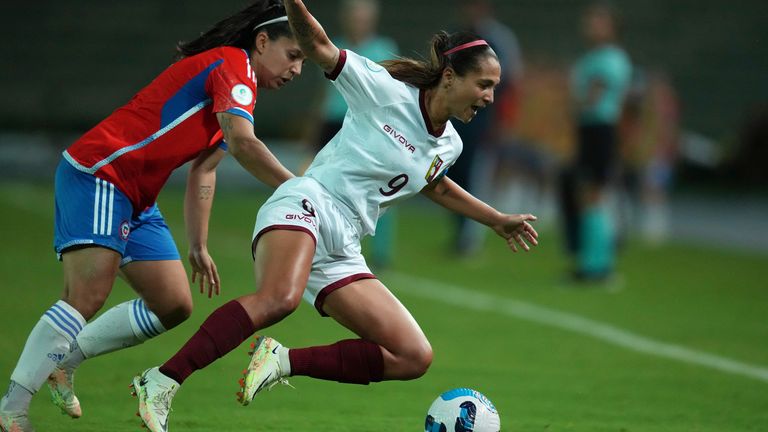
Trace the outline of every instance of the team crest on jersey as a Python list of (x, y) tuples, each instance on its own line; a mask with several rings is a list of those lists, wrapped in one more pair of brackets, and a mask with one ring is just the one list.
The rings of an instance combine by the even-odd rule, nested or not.
[(251, 89), (247, 86), (243, 84), (237, 84), (231, 89), (231, 94), (234, 100), (239, 104), (247, 106), (251, 104), (253, 100), (253, 93)]
[(123, 241), (127, 240), (130, 233), (130, 226), (128, 222), (127, 221), (123, 221), (120, 225), (120, 236)]
[(439, 155), (436, 155), (431, 164), (425, 176), (428, 183), (431, 183), (438, 175), (441, 171), (442, 165), (443, 167), (444, 162)]

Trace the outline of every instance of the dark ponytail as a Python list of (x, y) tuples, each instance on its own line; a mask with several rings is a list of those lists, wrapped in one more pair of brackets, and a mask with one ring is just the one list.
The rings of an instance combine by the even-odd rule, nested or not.
[(283, 21), (261, 26), (257, 30), (253, 28), (262, 23), (278, 17), (286, 16), (286, 12), (280, 0), (257, 0), (247, 7), (231, 16), (220, 21), (211, 28), (194, 40), (178, 43), (176, 49), (178, 58), (182, 58), (192, 56), (213, 48), (224, 46), (229, 46), (241, 48), (250, 51), (253, 47), (255, 36), (260, 30), (266, 32), (271, 41), (283, 36), (293, 38), (288, 21)]
[(451, 34), (441, 31), (433, 36), (431, 41), (430, 56), (428, 60), (417, 60), (409, 58), (400, 58), (381, 62), (382, 66), (389, 72), (392, 77), (421, 89), (429, 89), (437, 86), (445, 69), (450, 66), (459, 76), (464, 76), (470, 71), (479, 69), (480, 58), (490, 55), (496, 58), (495, 52), (487, 45), (471, 47), (457, 51), (446, 56), (445, 52), (460, 45), (480, 39), (475, 33), (463, 31)]

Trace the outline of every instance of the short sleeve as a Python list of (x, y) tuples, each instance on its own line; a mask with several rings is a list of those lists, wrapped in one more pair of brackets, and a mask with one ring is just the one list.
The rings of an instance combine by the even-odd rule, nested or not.
[(212, 146), (217, 146), (221, 149), (225, 151), (228, 151), (228, 146), (226, 142), (224, 140), (223, 132), (220, 130), (218, 130), (210, 141), (209, 143), (209, 147)]
[(249, 64), (248, 55), (243, 51), (237, 50), (241, 55), (226, 55), (223, 62), (209, 74), (205, 89), (213, 100), (212, 109), (213, 113), (225, 112), (245, 118), (253, 123), (253, 111), (256, 100), (256, 87), (255, 78)]
[(339, 60), (333, 71), (326, 75), (333, 83), (344, 98), (351, 111), (364, 111), (374, 107), (387, 105), (400, 95), (404, 84), (392, 78), (382, 66), (349, 50), (340, 50)]

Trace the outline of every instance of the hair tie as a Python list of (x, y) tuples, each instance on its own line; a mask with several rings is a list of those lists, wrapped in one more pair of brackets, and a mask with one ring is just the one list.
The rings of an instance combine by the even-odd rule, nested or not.
[(254, 31), (260, 27), (279, 22), (285, 22), (289, 21), (287, 16), (282, 16), (277, 18), (271, 19), (256, 25), (253, 28)]
[(458, 51), (477, 46), (488, 46), (488, 43), (482, 39), (477, 40), (473, 41), (459, 45), (444, 52), (443, 55), (447, 56)]

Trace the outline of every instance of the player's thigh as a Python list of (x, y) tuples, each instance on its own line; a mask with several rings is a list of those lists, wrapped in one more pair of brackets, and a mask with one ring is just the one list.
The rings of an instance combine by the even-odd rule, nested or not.
[(298, 305), (308, 280), (317, 244), (320, 239), (318, 227), (319, 223), (315, 208), (323, 202), (315, 196), (320, 186), (306, 178), (294, 178), (281, 185), (264, 205), (259, 210), (254, 229), (252, 248), (257, 295), (241, 301), (255, 307), (254, 298), (262, 302), (268, 299), (283, 304), (279, 307)]
[(395, 356), (403, 355), (409, 356), (432, 351), (429, 343), (424, 333), (414, 318), (404, 305), (377, 279), (361, 279), (334, 291), (327, 296), (323, 304), (323, 311), (344, 326), (362, 338), (380, 345)]
[(89, 246), (91, 247), (70, 248), (62, 252), (62, 260), (65, 284), (63, 299), (81, 313), (86, 320), (91, 318), (101, 307), (110, 293), (119, 268), (120, 254), (113, 250), (105, 247)]
[[(289, 228), (271, 230), (258, 236), (254, 244), (254, 274), (258, 298), (263, 299), (268, 297), (278, 302), (284, 302), (297, 306), (308, 280), (316, 245), (311, 235), (304, 231)], [(248, 296), (250, 301), (256, 301), (253, 296)]]

